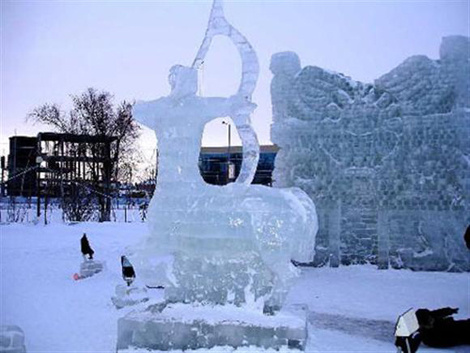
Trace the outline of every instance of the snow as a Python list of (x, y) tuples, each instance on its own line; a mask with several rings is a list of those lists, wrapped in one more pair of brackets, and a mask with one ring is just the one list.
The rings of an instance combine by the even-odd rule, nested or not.
[[(85, 223), (71, 226), (63, 224), (41, 225), (36, 226), (20, 224), (2, 225), (0, 229), (1, 261), (1, 294), (0, 325), (18, 325), (24, 330), (27, 352), (114, 352), (117, 338), (117, 320), (132, 310), (128, 308), (117, 310), (111, 301), (116, 285), (124, 283), (121, 277), (120, 256), (124, 254), (146, 235), (147, 228), (145, 223)], [(445, 306), (460, 307), (457, 318), (470, 317), (470, 278), (468, 273), (414, 272), (406, 270), (378, 270), (372, 266), (352, 266), (336, 268), (302, 268), (302, 274), (286, 299), (288, 304), (304, 303), (309, 305), (309, 341), (306, 352), (396, 352), (393, 342), (393, 330), (396, 317), (412, 307), (438, 308)], [(95, 251), (95, 258), (106, 263), (104, 271), (86, 279), (74, 281), (71, 276), (79, 270), (82, 259), (80, 251), (80, 238), (83, 232), (87, 233), (91, 245)], [(470, 352), (470, 346), (444, 350), (432, 349), (421, 346), (418, 353)], [(161, 290), (148, 290), (152, 300), (146, 304), (162, 301), (163, 294)], [(237, 353), (274, 352), (253, 347), (236, 349)], [(235, 352), (231, 347), (219, 347), (208, 350), (212, 353)], [(142, 353), (137, 350), (129, 350), (128, 353)], [(192, 352), (204, 353), (204, 349)], [(137, 284), (139, 279), (139, 273), (137, 269)]]

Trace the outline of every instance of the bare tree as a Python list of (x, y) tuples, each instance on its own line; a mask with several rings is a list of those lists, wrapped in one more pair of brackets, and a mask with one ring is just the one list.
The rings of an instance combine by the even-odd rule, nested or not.
[[(111, 144), (111, 151), (103, 151), (95, 145), (89, 147), (93, 156), (103, 156), (109, 152), (111, 164), (98, 170), (90, 167), (91, 178), (94, 182), (94, 187), (99, 187), (100, 178), (107, 180), (118, 180), (120, 173), (121, 166), (128, 166), (132, 161), (135, 150), (134, 144), (139, 134), (140, 128), (132, 118), (132, 104), (124, 101), (114, 107), (113, 102), (113, 97), (110, 93), (89, 88), (80, 95), (71, 95), (73, 106), (68, 113), (61, 111), (57, 104), (45, 104), (36, 108), (28, 115), (28, 119), (48, 125), (58, 132), (66, 133), (113, 137), (117, 140)], [(101, 215), (100, 220), (107, 221), (110, 217), (110, 197), (98, 196), (101, 209)]]
[(83, 186), (75, 184), (71, 186), (72, 190), (71, 190), (70, 194), (65, 196), (63, 201), (63, 211), (68, 221), (75, 222), (83, 222), (88, 221), (92, 219), (95, 213), (98, 196), (90, 192)]

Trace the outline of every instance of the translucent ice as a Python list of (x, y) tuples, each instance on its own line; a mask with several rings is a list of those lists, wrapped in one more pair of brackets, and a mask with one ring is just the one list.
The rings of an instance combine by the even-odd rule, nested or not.
[[(153, 101), (136, 103), (133, 114), (136, 119), (156, 132), (159, 144), (159, 167), (156, 191), (150, 204), (148, 214), (150, 234), (137, 256), (136, 269), (148, 282), (153, 282), (162, 270), (161, 255), (173, 255), (173, 261), (166, 261), (168, 285), (164, 296), (170, 301), (185, 302), (236, 303), (266, 304), (279, 309), (296, 271), (290, 260), (305, 262), (313, 260), (317, 220), (314, 203), (299, 189), (279, 189), (250, 185), (256, 169), (259, 153), (257, 138), (250, 121), (250, 115), (256, 106), (251, 101), (251, 94), (256, 84), (258, 73), (258, 64), (255, 53), (246, 39), (224, 19), (220, 1), (215, 1), (205, 38), (192, 67), (174, 66), (170, 71), (169, 81), (171, 86), (171, 95)], [(198, 160), (203, 130), (206, 123), (218, 117), (231, 117), (235, 123), (242, 140), (244, 152), (243, 167), (237, 182), (223, 187), (205, 184), (199, 173)], [(230, 98), (197, 96), (197, 66), (202, 62), (213, 35), (225, 35), (232, 39), (241, 54), (243, 65), (242, 81), (238, 93)]]
[[(225, 19), (221, 0), (214, 0), (212, 9), (205, 37), (193, 62), (193, 68), (197, 68), (201, 66), (210, 47), (213, 37), (217, 35), (222, 35), (228, 37), (237, 48), (241, 58), (242, 66), (242, 75), (237, 95), (250, 101), (259, 75), (259, 66), (256, 54), (248, 40), (234, 27)], [(239, 176), (236, 181), (239, 183), (250, 184), (255, 174), (259, 158), (259, 145), (257, 137), (251, 124), (250, 111), (239, 110), (234, 112), (233, 119), (237, 128), (243, 147), (243, 161)]]
[(270, 67), (273, 74), (271, 89), (274, 122), (271, 127), (271, 138), (280, 148), (275, 161), (274, 180), (277, 187), (300, 187), (313, 199), (320, 210), (319, 217), (325, 225), (317, 238), (316, 265), (331, 264), (377, 263), (381, 267), (407, 267), (415, 269), (460, 271), (469, 269), (468, 255), (462, 250), (462, 235), (469, 223), (470, 207), (470, 139), (470, 38), (462, 36), (448, 36), (442, 40), (439, 61), (420, 55), (411, 57), (372, 84), (355, 81), (341, 74), (313, 66), (301, 67), (299, 58), (293, 51), (273, 54)]

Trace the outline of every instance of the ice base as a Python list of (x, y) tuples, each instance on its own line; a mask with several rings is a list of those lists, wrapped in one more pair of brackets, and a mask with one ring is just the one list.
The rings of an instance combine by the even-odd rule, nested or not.
[(80, 276), (81, 278), (85, 278), (90, 277), (102, 271), (104, 267), (104, 262), (97, 261), (91, 260), (86, 260), (80, 264)]
[(151, 306), (142, 311), (133, 311), (118, 321), (118, 335), (117, 352), (123, 353), (129, 349), (142, 349), (163, 351), (208, 348), (219, 346), (230, 346), (234, 348), (252, 346), (275, 349), (288, 348), (299, 350), (305, 350), (308, 336), (307, 325), (307, 305), (284, 306), (276, 315), (269, 316), (257, 311), (231, 305), (217, 306), (183, 304), (179, 303), (169, 304), (162, 303)]
[(129, 287), (125, 285), (117, 285), (115, 290), (116, 296), (113, 296), (111, 299), (115, 307), (119, 309), (126, 307), (135, 305), (143, 302), (147, 302), (149, 299), (146, 288), (140, 288), (134, 285)]
[(23, 330), (19, 327), (15, 325), (0, 325), (0, 332), (1, 352), (8, 353), (26, 353), (25, 338)]

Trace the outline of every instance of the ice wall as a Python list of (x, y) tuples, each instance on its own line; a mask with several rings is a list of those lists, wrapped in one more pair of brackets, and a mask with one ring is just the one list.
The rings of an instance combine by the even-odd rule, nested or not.
[(308, 193), (317, 205), (320, 225), (314, 264), (319, 265), (328, 263), (333, 265), (371, 262), (383, 268), (389, 266), (428, 270), (469, 270), (468, 252), (463, 241), (463, 234), (470, 221), (470, 90), (469, 38), (460, 36), (444, 37), (440, 50), (440, 60), (432, 60), (424, 56), (411, 57), (389, 73), (376, 80), (373, 85), (355, 81), (341, 74), (310, 66), (302, 68), (296, 53), (286, 52), (273, 55), (270, 68), (274, 75), (271, 86), (273, 112), (272, 141), (280, 147), (275, 166), (274, 176), (278, 187), (298, 186)]

